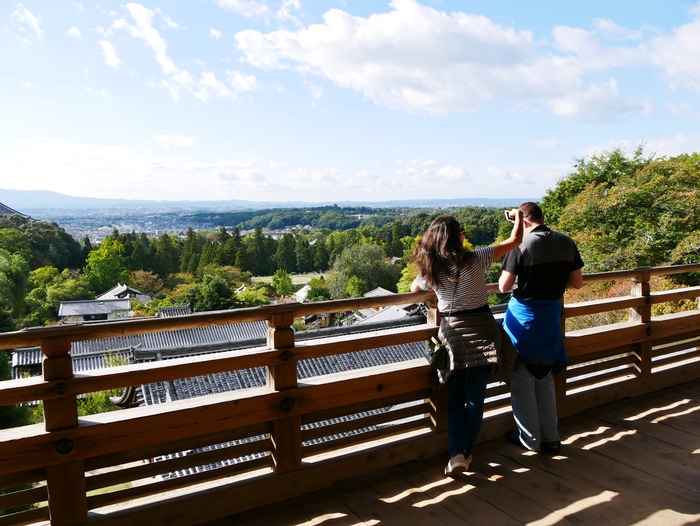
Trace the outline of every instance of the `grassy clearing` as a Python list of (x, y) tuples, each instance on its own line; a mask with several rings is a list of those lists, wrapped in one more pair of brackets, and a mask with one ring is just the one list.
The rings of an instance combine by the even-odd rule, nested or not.
[[(308, 283), (312, 278), (324, 276), (323, 274), (314, 273), (312, 274), (294, 274), (290, 275), (293, 285), (304, 285)], [(251, 280), (254, 283), (262, 283), (271, 284), (273, 276), (260, 276), (258, 277), (252, 277)]]

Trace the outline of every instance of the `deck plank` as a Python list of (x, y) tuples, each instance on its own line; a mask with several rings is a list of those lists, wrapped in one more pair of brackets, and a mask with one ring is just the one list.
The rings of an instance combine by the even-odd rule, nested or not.
[(420, 461), (414, 461), (335, 484), (329, 488), (263, 508), (252, 510), (206, 526), (312, 526), (406, 526), (422, 524), (517, 526), (521, 525), (594, 526), (669, 525), (700, 524), (700, 408), (700, 380), (637, 398), (620, 400), (563, 420), (560, 427), (564, 445), (560, 456), (549, 457), (527, 452), (502, 439), (476, 445), (470, 472), (453, 480), (443, 475), (447, 455)]
[(453, 479), (444, 475), (443, 471), (447, 461), (447, 454), (444, 458), (440, 457), (423, 461), (421, 470), (407, 469), (403, 475), (404, 479), (415, 486), (420, 488), (435, 502), (448, 509), (462, 520), (459, 524), (506, 526), (516, 526), (521, 524), (499, 508), (483, 498), (483, 493), (490, 494), (490, 498), (498, 498), (492, 492), (483, 492), (483, 486), (489, 485), (488, 480), (479, 471), (471, 471), (467, 474)]

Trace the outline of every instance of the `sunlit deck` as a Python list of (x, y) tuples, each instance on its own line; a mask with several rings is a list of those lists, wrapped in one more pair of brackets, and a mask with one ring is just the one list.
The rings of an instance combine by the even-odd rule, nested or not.
[(525, 452), (503, 439), (478, 444), (469, 474), (455, 480), (441, 475), (447, 456), (406, 463), (368, 475), (337, 483), (330, 488), (212, 522), (206, 526), (241, 525), (410, 525), (414, 524), (577, 525), (680, 525), (700, 523), (700, 379), (637, 398), (623, 400), (591, 409), (562, 421), (561, 430), (565, 445), (562, 456), (547, 457)]

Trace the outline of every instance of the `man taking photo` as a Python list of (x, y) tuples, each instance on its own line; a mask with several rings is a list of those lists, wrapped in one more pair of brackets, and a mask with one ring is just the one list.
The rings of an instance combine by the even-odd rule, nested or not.
[(558, 429), (554, 376), (566, 367), (567, 359), (561, 328), (561, 298), (567, 286), (579, 289), (583, 283), (582, 270), (583, 264), (574, 240), (565, 235), (551, 230), (545, 225), (542, 210), (536, 203), (528, 202), (519, 205), (523, 216), (524, 236), (522, 244), (505, 255), (498, 284), (501, 292), (513, 290), (504, 319), (503, 326), (516, 347), (518, 355), (511, 382), (511, 402), (517, 430), (508, 437), (514, 443), (531, 450), (547, 454), (558, 454), (561, 447)]

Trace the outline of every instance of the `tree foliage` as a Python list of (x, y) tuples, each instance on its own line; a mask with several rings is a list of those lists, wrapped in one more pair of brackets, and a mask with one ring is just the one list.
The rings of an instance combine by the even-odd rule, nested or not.
[(280, 269), (275, 272), (275, 273), (272, 279), (272, 284), (278, 296), (285, 297), (290, 297), (294, 289), (292, 280), (288, 273), (284, 270)]
[(332, 268), (333, 278), (330, 288), (333, 299), (359, 296), (375, 288), (380, 287), (396, 292), (396, 286), (400, 273), (400, 267), (391, 263), (382, 248), (376, 245), (368, 244), (359, 244), (350, 246), (344, 250), (336, 260)]
[(116, 240), (112, 237), (107, 237), (100, 243), (99, 247), (91, 252), (88, 256), (85, 268), (85, 275), (94, 290), (100, 294), (110, 289), (119, 283), (124, 283), (128, 280), (129, 272), (125, 265), (124, 246), (120, 241)]
[[(543, 201), (551, 203), (547, 213), (557, 218), (556, 227), (574, 238), (578, 243), (587, 272), (615, 270), (640, 266), (700, 262), (700, 154), (694, 154), (660, 159), (644, 158), (639, 148), (631, 159), (621, 158), (622, 152), (618, 150), (580, 162), (571, 177), (577, 184), (571, 184), (568, 179), (559, 183), (567, 192), (557, 187)], [(582, 185), (582, 174), (592, 174), (600, 177), (589, 177), (588, 184)], [(565, 206), (559, 210), (551, 204), (566, 202)], [(571, 193), (575, 185), (579, 193)]]

